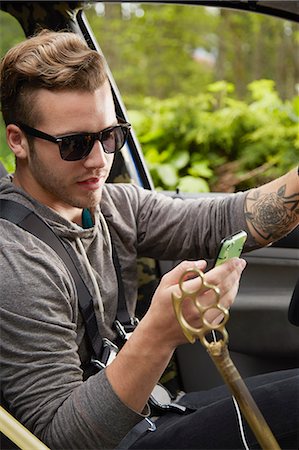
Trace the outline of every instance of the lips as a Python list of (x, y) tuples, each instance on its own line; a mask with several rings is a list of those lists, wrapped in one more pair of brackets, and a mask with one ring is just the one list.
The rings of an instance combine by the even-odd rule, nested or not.
[(101, 178), (99, 177), (92, 177), (85, 180), (78, 182), (78, 185), (88, 190), (95, 190), (101, 187)]

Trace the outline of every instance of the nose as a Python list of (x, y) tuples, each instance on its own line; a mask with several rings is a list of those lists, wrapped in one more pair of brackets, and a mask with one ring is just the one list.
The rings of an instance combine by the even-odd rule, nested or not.
[(104, 151), (101, 142), (98, 140), (96, 140), (91, 151), (88, 156), (84, 159), (84, 166), (88, 168), (95, 167), (104, 167), (107, 163), (107, 156), (108, 156)]

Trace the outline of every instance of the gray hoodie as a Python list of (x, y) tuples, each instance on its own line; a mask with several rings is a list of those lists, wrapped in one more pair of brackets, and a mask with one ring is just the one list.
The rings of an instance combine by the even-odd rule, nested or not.
[[(52, 449), (70, 449), (113, 448), (135, 424), (144, 417), (125, 406), (114, 392), (108, 381), (104, 370), (83, 381), (81, 363), (88, 360), (84, 324), (78, 308), (78, 299), (73, 280), (64, 264), (55, 252), (37, 238), (4, 219), (0, 219), (0, 288), (1, 322), (1, 386), (10, 409), (17, 418)], [(96, 316), (102, 337), (115, 338), (112, 326), (117, 310), (117, 282), (111, 255), (111, 238), (116, 247), (120, 262), (128, 310), (133, 316), (137, 297), (137, 255), (167, 260), (212, 258), (222, 237), (241, 229), (247, 230), (243, 210), (245, 192), (215, 199), (187, 200), (174, 199), (127, 184), (108, 184), (104, 187), (101, 205), (96, 209), (93, 227), (86, 229), (68, 221), (52, 210), (40, 204), (12, 184), (10, 176), (0, 180), (0, 198), (10, 198), (30, 208), (43, 217), (65, 244), (76, 250), (78, 267), (86, 284), (93, 296)], [(256, 247), (254, 240), (249, 236), (246, 250)]]

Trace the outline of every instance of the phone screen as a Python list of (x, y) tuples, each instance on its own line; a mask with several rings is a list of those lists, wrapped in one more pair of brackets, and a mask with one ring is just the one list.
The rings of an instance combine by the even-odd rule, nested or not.
[(217, 256), (214, 263), (214, 266), (218, 266), (229, 259), (233, 257), (238, 257), (242, 254), (243, 247), (247, 238), (247, 232), (241, 230), (236, 233), (223, 239), (220, 244), (218, 251)]

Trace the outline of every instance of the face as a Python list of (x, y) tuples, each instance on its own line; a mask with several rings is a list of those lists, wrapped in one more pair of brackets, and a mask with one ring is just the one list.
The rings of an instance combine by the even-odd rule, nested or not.
[[(100, 202), (104, 183), (109, 173), (113, 159), (113, 155), (104, 153), (101, 143), (96, 141), (91, 152), (85, 159), (77, 161), (65, 161), (61, 159), (58, 145), (38, 138), (33, 137), (31, 147), (28, 143), (28, 152), (20, 165), (21, 169), (16, 173), (17, 181), (23, 188), (35, 198), (71, 220), (75, 221), (82, 208), (90, 208), (95, 206)], [(54, 92), (42, 89), (37, 94), (35, 105), (36, 110), (40, 112), (39, 121), (34, 124), (35, 128), (54, 136), (83, 132), (97, 132), (117, 123), (112, 95), (108, 82), (93, 93), (76, 91), (70, 91)]]

